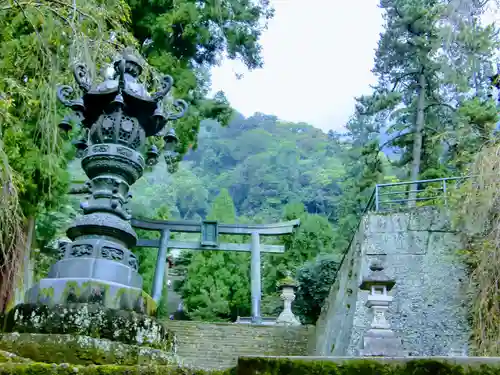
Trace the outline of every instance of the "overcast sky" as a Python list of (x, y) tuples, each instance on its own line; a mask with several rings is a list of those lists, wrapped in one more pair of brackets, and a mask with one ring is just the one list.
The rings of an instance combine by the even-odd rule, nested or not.
[[(377, 6), (380, 0), (352, 0), (346, 1), (324, 0), (270, 0), (275, 9), (275, 14), (261, 40), (263, 47), (264, 68), (249, 73), (240, 63), (227, 61), (213, 70), (212, 83), (213, 92), (223, 89), (234, 108), (248, 117), (257, 111), (275, 115), (284, 120), (297, 122), (302, 121), (307, 122), (326, 131), (341, 128), (353, 112), (354, 97), (364, 93), (370, 93), (369, 85), (375, 82), (370, 70), (373, 64), (374, 53), (382, 26), (381, 13)], [(243, 79), (238, 80), (235, 75), (244, 73)]]

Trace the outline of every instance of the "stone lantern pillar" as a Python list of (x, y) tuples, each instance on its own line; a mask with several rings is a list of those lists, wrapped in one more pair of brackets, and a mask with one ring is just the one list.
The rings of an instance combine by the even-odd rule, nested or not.
[(387, 276), (380, 261), (376, 260), (370, 264), (370, 272), (368, 276), (364, 278), (359, 289), (369, 291), (366, 307), (372, 310), (373, 317), (370, 328), (363, 337), (362, 348), (359, 353), (362, 356), (406, 356), (406, 354), (402, 349), (402, 342), (391, 329), (385, 314), (393, 299), (388, 293), (395, 286), (395, 280)]
[(295, 292), (297, 285), (294, 279), (289, 276), (279, 282), (278, 285), (281, 291), (281, 295), (280, 296), (284, 303), (284, 307), (283, 310), (276, 320), (276, 325), (301, 325), (300, 321), (297, 318), (293, 313), (291, 309), (293, 301), (295, 300)]

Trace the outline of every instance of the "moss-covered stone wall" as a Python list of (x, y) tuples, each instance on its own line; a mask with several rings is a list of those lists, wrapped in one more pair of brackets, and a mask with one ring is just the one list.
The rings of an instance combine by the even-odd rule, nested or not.
[(415, 359), (406, 358), (406, 359), (383, 358), (368, 360), (334, 357), (298, 358), (273, 358), (255, 357), (253, 358), (240, 358), (237, 367), (219, 371), (197, 370), (189, 368), (176, 366), (122, 366), (118, 365), (86, 366), (77, 366), (69, 364), (23, 363), (3, 362), (0, 366), (0, 375), (130, 375), (134, 374), (141, 375), (500, 375), (500, 358), (469, 357), (458, 360), (434, 357)]
[(415, 359), (409, 358), (391, 358), (355, 359), (347, 357), (270, 358), (261, 357), (239, 358), (235, 375), (347, 375), (500, 375), (500, 358), (472, 357), (455, 358), (451, 357), (432, 357)]
[(260, 355), (264, 356), (269, 355), (290, 356), (307, 355), (310, 334), (314, 331), (314, 327), (306, 326), (297, 327), (265, 326), (225, 323), (214, 323), (179, 321), (166, 321), (164, 323), (169, 331), (175, 332), (175, 341), (176, 353), (183, 365), (206, 369), (222, 369), (232, 367), (236, 365), (239, 356)]
[(55, 334), (72, 334), (112, 340), (132, 345), (145, 346), (171, 352), (173, 343), (173, 335), (156, 319), (147, 315), (139, 314), (132, 311), (125, 311), (109, 309), (99, 304), (75, 303), (73, 304), (52, 306), (31, 304), (20, 304), (10, 311), (5, 320), (3, 327), (4, 332)]
[(2, 363), (0, 366), (0, 375), (94, 375), (130, 375), (134, 374), (139, 375), (231, 375), (234, 370), (216, 371), (211, 372), (170, 366), (128, 366), (112, 365), (90, 366), (79, 366), (64, 364), (59, 365), (40, 363), (21, 364), (9, 363)]
[(76, 365), (103, 365), (107, 364), (122, 365), (139, 365), (152, 364), (163, 365), (176, 363), (176, 357), (171, 353), (148, 347), (142, 347), (134, 345), (129, 345), (119, 342), (85, 336), (62, 334), (51, 334), (19, 333), (0, 333), (0, 355), (6, 359), (2, 362), (19, 362), (19, 358), (36, 362), (54, 363), (58, 364), (65, 363)]

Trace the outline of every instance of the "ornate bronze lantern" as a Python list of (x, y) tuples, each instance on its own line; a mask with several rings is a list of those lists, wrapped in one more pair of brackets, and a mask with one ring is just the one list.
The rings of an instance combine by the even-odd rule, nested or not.
[[(100, 301), (105, 307), (141, 311), (152, 310), (144, 300), (151, 298), (142, 292), (142, 279), (138, 272), (138, 261), (130, 249), (137, 245), (137, 236), (129, 222), (130, 214), (124, 207), (130, 198), (129, 188), (142, 176), (146, 164), (151, 166), (158, 162), (159, 150), (153, 146), (146, 150), (145, 143), (147, 138), (153, 136), (164, 136), (166, 152), (171, 153), (175, 148), (177, 138), (173, 129), (166, 126), (170, 121), (180, 119), (187, 111), (187, 103), (182, 100), (174, 100), (175, 113), (166, 113), (163, 108), (163, 99), (172, 88), (173, 80), (170, 76), (164, 77), (161, 90), (151, 95), (138, 80), (143, 70), (139, 58), (125, 51), (119, 60), (114, 63), (114, 77), (94, 86), (85, 65), (77, 64), (74, 69), (74, 77), (83, 94), (80, 98), (71, 100), (73, 89), (69, 86), (59, 86), (57, 93), (59, 100), (73, 111), (70, 116), (66, 116), (59, 126), (62, 131), (70, 131), (75, 124), (81, 128), (82, 138), (74, 142), (82, 167), (89, 179), (87, 183), (90, 195), (81, 205), (83, 212), (67, 230), (67, 236), (73, 241), (62, 246), (62, 259), (52, 266), (47, 278), (43, 279), (28, 292), (27, 299), (31, 303), (67, 304), (69, 295), (78, 296), (80, 302), (96, 301), (95, 295), (100, 296)], [(52, 288), (51, 296), (47, 298), (46, 288)]]

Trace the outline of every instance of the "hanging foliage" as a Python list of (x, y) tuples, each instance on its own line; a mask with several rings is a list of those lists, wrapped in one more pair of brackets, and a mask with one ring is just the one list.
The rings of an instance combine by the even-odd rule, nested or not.
[(500, 258), (500, 218), (499, 214), (500, 194), (500, 189), (498, 176), (500, 149), (498, 142), (493, 142), (483, 147), (476, 157), (470, 169), (470, 175), (474, 176), (461, 186), (459, 190), (452, 195), (454, 199), (453, 204), (457, 227), (465, 237), (467, 246), (463, 253), (465, 260), (469, 267), (470, 293), (470, 317), (472, 328), (472, 350), (476, 356), (496, 356), (500, 354), (500, 292), (498, 283), (500, 278), (500, 272), (498, 265)]
[(56, 84), (73, 84), (71, 65), (77, 61), (87, 63), (94, 78), (99, 69), (109, 63), (123, 45), (134, 45), (134, 39), (123, 26), (129, 22), (129, 9), (125, 2), (120, 0), (102, 1), (97, 0), (73, 1), (52, 0), (38, 1), (17, 1), (4, 2), (0, 7), (0, 69), (2, 73), (0, 79), (0, 310), (4, 310), (9, 297), (21, 274), (22, 256), (25, 239), (25, 226), (26, 218), (35, 216), (40, 210), (56, 206), (61, 195), (66, 192), (68, 180), (66, 164), (72, 153), (72, 147), (68, 140), (62, 138), (57, 125), (62, 116), (61, 109), (56, 100)]

